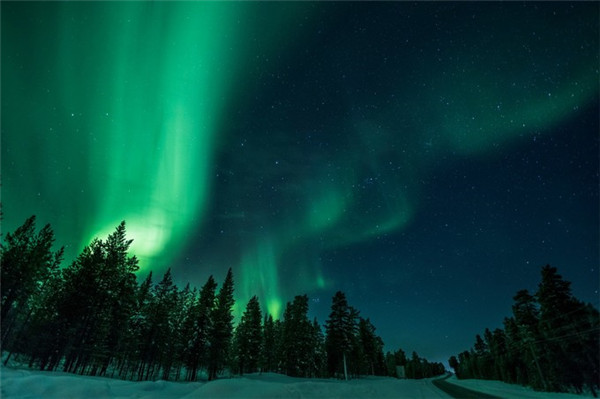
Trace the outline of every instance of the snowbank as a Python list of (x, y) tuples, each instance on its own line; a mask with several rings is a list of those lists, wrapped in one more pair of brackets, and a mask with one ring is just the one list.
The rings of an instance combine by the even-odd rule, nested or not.
[(251, 375), (237, 378), (219, 380), (208, 383), (199, 382), (193, 383), (178, 383), (161, 381), (151, 382), (133, 382), (97, 377), (79, 376), (70, 374), (1, 368), (1, 395), (3, 399), (14, 398), (43, 398), (47, 399), (80, 398), (90, 399), (99, 398), (235, 398), (253, 399), (264, 398), (298, 399), (309, 398), (395, 398), (450, 398), (432, 385), (430, 380), (400, 380), (389, 378), (370, 377), (346, 382), (336, 380), (292, 378), (276, 374)]
[[(328, 398), (351, 399), (388, 398), (392, 399), (413, 398), (451, 398), (447, 394), (437, 389), (430, 380), (402, 380), (380, 377), (369, 377), (348, 381), (294, 378), (272, 373), (256, 374), (210, 382), (196, 382), (192, 383), (159, 381), (151, 382), (134, 382), (98, 377), (81, 376), (57, 372), (45, 372), (7, 368), (0, 368), (1, 399), (17, 398), (72, 399), (83, 398), (87, 399), (106, 398), (137, 398), (141, 399), (164, 398), (257, 399), (261, 398), (280, 399)], [(557, 394), (536, 392), (528, 388), (495, 381), (475, 380), (461, 380), (451, 377), (448, 382), (470, 389), (509, 399), (582, 399), (582, 396), (571, 394)]]
[(511, 399), (513, 398), (518, 399), (581, 399), (587, 396), (564, 393), (557, 393), (537, 392), (530, 388), (506, 383), (498, 381), (482, 380), (472, 379), (460, 380), (453, 376), (445, 381), (447, 382), (476, 391), (498, 396), (502, 398)]

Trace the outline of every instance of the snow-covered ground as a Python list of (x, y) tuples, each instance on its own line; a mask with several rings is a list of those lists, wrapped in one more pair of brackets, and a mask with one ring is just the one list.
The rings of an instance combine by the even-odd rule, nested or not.
[[(222, 379), (208, 383), (202, 382), (189, 383), (160, 381), (152, 382), (134, 382), (98, 377), (81, 376), (57, 372), (43, 372), (2, 367), (0, 371), (1, 399), (16, 398), (72, 399), (121, 398), (210, 398), (247, 399), (270, 398), (292, 399), (315, 398), (358, 398), (364, 399), (375, 398), (421, 398), (425, 399), (450, 398), (447, 394), (439, 390), (432, 384), (431, 379), (423, 380), (402, 380), (380, 377), (367, 377), (346, 382), (337, 380), (293, 378), (272, 373), (256, 374), (228, 379)], [(448, 382), (470, 389), (508, 399), (582, 399), (582, 396), (571, 394), (560, 394), (536, 392), (528, 388), (495, 381), (473, 380), (461, 380), (451, 377)]]
[(276, 374), (251, 375), (229, 379), (222, 379), (207, 383), (180, 383), (160, 381), (152, 382), (133, 382), (97, 377), (79, 376), (70, 374), (1, 368), (1, 399), (16, 398), (61, 398), (83, 398), (87, 399), (104, 398), (235, 398), (253, 399), (264, 398), (298, 399), (303, 398), (359, 398), (363, 399), (374, 398), (451, 398), (432, 385), (431, 380), (399, 380), (390, 378), (372, 377), (348, 381), (292, 378)]
[(527, 399), (581, 399), (586, 397), (586, 395), (580, 395), (564, 393), (557, 393), (537, 392), (530, 388), (518, 385), (508, 384), (500, 381), (480, 380), (474, 379), (460, 380), (453, 376), (445, 381), (476, 391), (486, 393), (504, 398)]

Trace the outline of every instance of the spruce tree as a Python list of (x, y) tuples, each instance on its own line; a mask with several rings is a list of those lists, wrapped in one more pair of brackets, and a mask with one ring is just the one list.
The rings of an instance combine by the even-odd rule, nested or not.
[(353, 313), (348, 305), (344, 292), (338, 291), (332, 299), (331, 313), (326, 323), (326, 347), (328, 363), (328, 371), (330, 376), (335, 376), (343, 373), (344, 378), (348, 380), (348, 368), (347, 359), (352, 348), (356, 326)]
[(63, 271), (64, 283), (55, 311), (57, 322), (54, 326), (56, 337), (50, 360), (41, 362), (53, 369), (64, 354), (63, 371), (91, 374), (105, 373), (115, 354), (120, 352), (123, 347), (123, 335), (132, 314), (136, 282), (134, 273), (138, 270), (136, 257), (128, 257), (127, 252), (132, 240), (126, 240), (125, 222), (123, 222), (103, 241), (95, 238), (83, 251), (72, 264)]
[(585, 382), (593, 392), (598, 382), (598, 336), (597, 331), (598, 321), (589, 318), (590, 314), (587, 307), (572, 295), (569, 282), (564, 280), (555, 267), (547, 265), (541, 271), (541, 280), (536, 296), (540, 306), (540, 330), (544, 339), (544, 349), (549, 359), (549, 372), (551, 379), (549, 383), (552, 390), (563, 390), (571, 386), (581, 393)]
[(451, 357), (451, 363), (459, 378), (487, 378), (500, 379), (506, 382), (527, 385), (539, 390), (556, 391), (574, 390), (579, 393), (583, 392), (585, 384), (593, 396), (600, 383), (599, 365), (600, 361), (600, 344), (597, 333), (600, 328), (600, 314), (592, 305), (583, 303), (575, 298), (571, 292), (570, 284), (559, 275), (556, 268), (547, 265), (541, 269), (541, 279), (535, 297), (526, 290), (521, 290), (514, 296), (513, 317), (504, 318), (504, 329), (485, 330), (483, 337), (476, 335), (475, 350), (460, 353), (457, 359)]
[(454, 355), (450, 357), (448, 361), (449, 366), (454, 369), (456, 375), (459, 380), (462, 376), (460, 374), (460, 370), (459, 363), (456, 357)]
[(1, 308), (2, 338), (5, 339), (6, 317), (13, 308), (13, 305), (21, 299), (26, 298), (35, 283), (35, 266), (30, 263), (28, 258), (35, 240), (35, 216), (32, 216), (25, 221), (23, 225), (16, 229), (14, 233), (7, 233), (4, 242), (0, 248), (1, 263), (0, 274), (2, 285)]
[(187, 318), (190, 313), (196, 298), (196, 290), (191, 290), (189, 282), (182, 291), (178, 291), (175, 308), (172, 314), (173, 322), (173, 334), (170, 354), (172, 366), (175, 370), (175, 380), (179, 380), (182, 368), (184, 364), (185, 360), (187, 346), (191, 338), (192, 328), (191, 323), (187, 322)]
[(212, 317), (215, 305), (215, 293), (217, 284), (211, 274), (201, 290), (198, 298), (191, 310), (187, 322), (191, 324), (191, 338), (186, 349), (185, 363), (187, 370), (187, 381), (196, 381), (198, 370), (202, 367), (207, 366), (208, 358), (207, 354), (209, 346), (209, 335), (212, 328)]
[(489, 355), (488, 345), (484, 341), (481, 336), (477, 333), (474, 348), (475, 351), (474, 364), (476, 378), (485, 379), (489, 379), (488, 370), (488, 362), (490, 354)]
[(105, 280), (106, 294), (106, 301), (104, 309), (104, 315), (101, 320), (101, 324), (97, 328), (104, 331), (102, 339), (95, 348), (98, 355), (90, 374), (96, 374), (105, 375), (109, 365), (115, 358), (119, 364), (123, 361), (126, 350), (125, 346), (126, 334), (130, 327), (130, 321), (135, 309), (135, 299), (137, 284), (135, 273), (139, 270), (138, 259), (134, 256), (128, 257), (128, 250), (133, 240), (127, 240), (125, 222), (121, 222), (114, 232), (108, 236), (104, 244), (106, 255), (104, 265), (107, 276)]
[(65, 279), (64, 288), (62, 296), (57, 307), (57, 318), (59, 322), (56, 333), (57, 339), (49, 365), (51, 370), (57, 366), (60, 359), (64, 353), (65, 359), (62, 371), (83, 373), (88, 362), (92, 347), (100, 340), (100, 333), (96, 328), (101, 322), (104, 312), (103, 308), (106, 301), (105, 284), (103, 271), (105, 258), (104, 244), (101, 240), (95, 239), (83, 251), (73, 263), (63, 271)]
[(38, 295), (41, 289), (62, 261), (63, 249), (52, 253), (52, 246), (54, 242), (54, 233), (50, 225), (45, 225), (36, 235), (36, 216), (31, 216), (13, 233), (7, 233), (4, 239), (4, 243), (0, 246), (0, 280), (2, 284), (0, 320), (3, 348), (10, 339), (10, 335), (16, 325), (24, 315), (30, 312), (28, 301), (32, 295)]
[(236, 337), (238, 365), (240, 374), (257, 372), (258, 369), (261, 351), (262, 335), (262, 328), (261, 324), (262, 314), (257, 296), (253, 296), (247, 304), (246, 309), (236, 330)]
[(127, 368), (124, 372), (126, 376), (131, 370), (133, 379), (134, 374), (139, 381), (143, 378), (143, 371), (148, 360), (146, 349), (147, 343), (147, 333), (149, 330), (149, 320), (150, 308), (154, 300), (152, 290), (152, 278), (153, 274), (150, 270), (146, 278), (136, 291), (134, 314), (132, 318), (130, 335), (129, 339), (130, 349), (128, 364)]
[(224, 368), (227, 362), (230, 351), (231, 340), (233, 335), (233, 317), (232, 310), (234, 303), (233, 293), (234, 291), (234, 286), (232, 270), (229, 269), (225, 280), (220, 290), (216, 300), (216, 305), (212, 313), (212, 325), (210, 329), (209, 338), (208, 379), (212, 380), (216, 379), (218, 375)]
[(299, 353), (298, 356), (298, 375), (305, 377), (310, 377), (315, 371), (314, 358), (318, 343), (314, 323), (308, 318), (309, 300), (307, 295), (295, 296), (294, 305), (294, 313), (295, 323), (297, 327), (297, 345)]
[(286, 353), (284, 337), (284, 328), (283, 323), (280, 319), (274, 321), (273, 327), (275, 340), (274, 361), (273, 367), (273, 371), (285, 374), (285, 353)]
[(529, 384), (529, 372), (530, 368), (526, 363), (529, 357), (523, 355), (526, 353), (521, 336), (519, 327), (514, 317), (504, 318), (504, 323), (507, 342), (506, 344), (508, 357), (507, 362), (508, 382), (524, 385)]
[(361, 374), (379, 375), (384, 373), (383, 354), (383, 342), (375, 333), (376, 329), (370, 321), (370, 319), (359, 318), (358, 333), (359, 341), (362, 349), (363, 359), (361, 359)]
[(146, 380), (153, 379), (157, 376), (159, 369), (163, 371), (161, 378), (165, 380), (169, 378), (171, 363), (171, 350), (174, 327), (173, 312), (177, 303), (177, 294), (178, 290), (173, 281), (170, 267), (164, 274), (162, 279), (157, 285), (153, 287), (153, 300), (149, 308), (148, 321), (144, 351), (146, 355), (147, 361), (146, 369), (142, 379)]
[(365, 356), (360, 339), (358, 324), (360, 311), (350, 306), (349, 309), (348, 327), (350, 332), (350, 350), (346, 357), (348, 373), (354, 378), (358, 378), (362, 374), (366, 374), (366, 365)]
[[(491, 378), (494, 379), (508, 382), (509, 378), (509, 374), (507, 372), (508, 365), (507, 361), (508, 357), (507, 339), (505, 333), (501, 328), (497, 328), (487, 338), (490, 355), (488, 361), (491, 366)], [(487, 328), (485, 332), (489, 331)]]
[(309, 377), (324, 377), (327, 373), (326, 369), (327, 367), (326, 358), (325, 337), (322, 331), (321, 327), (316, 318), (314, 318), (312, 325), (312, 337), (311, 342), (312, 352), (311, 350), (312, 359), (311, 368), (309, 373)]
[(521, 345), (520, 349), (523, 354), (524, 363), (528, 365), (527, 374), (529, 383), (536, 388), (540, 388), (547, 389), (548, 387), (543, 368), (545, 362), (542, 356), (542, 350), (539, 344), (541, 337), (539, 330), (539, 310), (534, 297), (526, 290), (520, 290), (513, 298), (515, 302), (513, 309), (514, 318), (517, 328), (518, 335)]
[(269, 314), (264, 317), (263, 327), (262, 348), (260, 364), (261, 370), (264, 372), (271, 372), (276, 371), (277, 338), (276, 335), (275, 324), (272, 316)]
[(44, 353), (50, 353), (53, 349), (53, 336), (56, 321), (55, 312), (57, 305), (64, 283), (62, 271), (59, 267), (60, 260), (62, 259), (62, 249), (58, 254), (56, 260), (50, 269), (50, 273), (45, 282), (39, 286), (38, 292), (34, 294), (32, 299), (29, 304), (28, 312), (20, 323), (20, 326), (16, 327), (13, 334), (9, 334), (2, 342), (2, 348), (10, 350), (4, 361), (4, 365), (8, 364), (14, 352), (29, 355), (29, 367), (32, 367), (36, 361), (45, 358)]
[(311, 373), (313, 361), (312, 356), (314, 349), (312, 340), (313, 334), (313, 329), (307, 315), (308, 311), (308, 297), (304, 295), (294, 297), (293, 303), (288, 302), (285, 309), (282, 325), (282, 347), (283, 365), (286, 375), (300, 377), (306, 377)]

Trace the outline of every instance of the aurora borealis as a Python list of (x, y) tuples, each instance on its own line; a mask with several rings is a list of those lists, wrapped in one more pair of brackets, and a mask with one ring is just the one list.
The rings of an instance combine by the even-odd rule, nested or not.
[(256, 293), (267, 310), (277, 316), (294, 295), (306, 293), (311, 299), (311, 311), (324, 322), (333, 292), (344, 290), (350, 302), (370, 317), (390, 349), (400, 347), (440, 361), (465, 348), (484, 327), (497, 325), (509, 313), (512, 293), (536, 281), (539, 269), (546, 262), (558, 267), (580, 298), (598, 304), (598, 3), (348, 3), (134, 2), (2, 3), (2, 232), (13, 230), (32, 214), (54, 227), (59, 245), (66, 245), (67, 263), (95, 236), (106, 236), (124, 219), (144, 276), (150, 269), (158, 276), (170, 266), (177, 283), (200, 286), (210, 274), (222, 281), (229, 266), (234, 269), (238, 307)]

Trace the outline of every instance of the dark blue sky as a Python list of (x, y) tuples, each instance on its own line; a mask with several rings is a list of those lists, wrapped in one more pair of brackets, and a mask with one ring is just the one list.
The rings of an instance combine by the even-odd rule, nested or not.
[(389, 345), (422, 352), (434, 357), (460, 344), (467, 350), (484, 328), (502, 327), (502, 319), (511, 314), (512, 297), (520, 289), (536, 290), (541, 266), (549, 263), (559, 268), (559, 272), (571, 282), (575, 296), (598, 306), (598, 119), (596, 102), (576, 119), (561, 124), (542, 136), (536, 136), (501, 155), (475, 160), (462, 160), (431, 174), (425, 181), (426, 186), (415, 221), (406, 230), (325, 255), (329, 267), (341, 276), (342, 287), (384, 333)]

